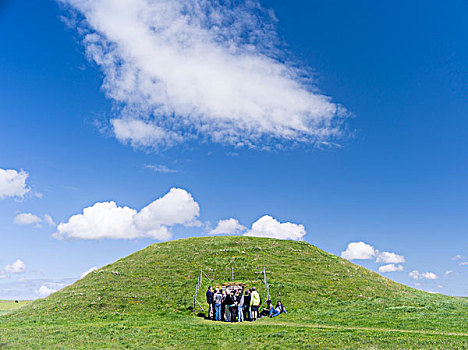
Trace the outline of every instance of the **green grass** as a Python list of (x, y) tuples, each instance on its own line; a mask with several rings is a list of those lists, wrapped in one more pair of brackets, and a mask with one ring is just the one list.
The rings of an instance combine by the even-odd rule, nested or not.
[(31, 301), (19, 301), (17, 302), (13, 300), (0, 300), (0, 315), (3, 315), (7, 313), (18, 309), (22, 307), (31, 303)]
[[(0, 343), (6, 348), (170, 348), (198, 348), (211, 345), (262, 348), (385, 349), (468, 349), (467, 299), (428, 294), (397, 283), (303, 242), (298, 242), (246, 237), (208, 237), (186, 239), (153, 245), (90, 274), (83, 279), (43, 300), (39, 300), (10, 314), (0, 317)], [(229, 324), (207, 321), (191, 312), (192, 298), (201, 266), (214, 279), (213, 286), (229, 281), (234, 267), (236, 281), (247, 286), (257, 286), (264, 300), (265, 290), (262, 282), (253, 280), (265, 266), (273, 300), (280, 298), (288, 309), (288, 314), (272, 319), (263, 319), (255, 323)], [(205, 279), (204, 290), (211, 283)], [(200, 300), (205, 307), (202, 289)]]

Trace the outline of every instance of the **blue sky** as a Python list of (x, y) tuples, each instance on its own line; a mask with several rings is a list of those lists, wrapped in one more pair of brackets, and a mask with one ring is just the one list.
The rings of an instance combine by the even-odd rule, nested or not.
[[(108, 12), (83, 0), (0, 3), (0, 38), (0, 168), (20, 179), (21, 169), (29, 175), (17, 190), (0, 186), (0, 298), (35, 298), (48, 294), (41, 286), (54, 290), (72, 281), (91, 268), (105, 265), (161, 239), (169, 231), (171, 239), (208, 234), (220, 220), (235, 218), (237, 226), (226, 223), (225, 228), (244, 234), (262, 235), (273, 231), (279, 237), (302, 239), (339, 256), (351, 242), (349, 259), (373, 270), (394, 264), (384, 276), (420, 289), (454, 295), (468, 295), (468, 225), (467, 64), (468, 60), (466, 2), (460, 0), (445, 4), (434, 1), (361, 2), (331, 1), (259, 1), (262, 7), (208, 8), (225, 16), (216, 34), (234, 45), (234, 53), (218, 42), (205, 39), (214, 32), (189, 25), (182, 33), (171, 27), (180, 14), (166, 3), (164, 22), (156, 15), (147, 19), (168, 30), (170, 37), (133, 36), (131, 13), (108, 0)], [(89, 207), (111, 215), (133, 218), (122, 234), (96, 239), (96, 232), (71, 223), (70, 218)], [(162, 197), (168, 207), (182, 205), (188, 216), (183, 218), (147, 205)], [(145, 206), (152, 214), (153, 236), (138, 217)], [(173, 43), (175, 37), (194, 50), (188, 55)], [(41, 223), (15, 218), (26, 212), (35, 215)], [(94, 203), (116, 202), (114, 212), (106, 205), (98, 210)], [(123, 29), (113, 32), (114, 18), (121, 18)], [(206, 8), (191, 14), (194, 22), (207, 12)], [(126, 3), (144, 10), (141, 0)], [(177, 188), (175, 197), (165, 196), (171, 188)], [(61, 222), (61, 239), (53, 236)], [(75, 220), (89, 223), (89, 217), (83, 215)], [(206, 29), (209, 18), (197, 24)], [(47, 223), (43, 215), (49, 215), (55, 224)], [(317, 137), (319, 130), (330, 136)], [(381, 252), (395, 253), (392, 259)], [(134, 237), (124, 237), (132, 229)]]

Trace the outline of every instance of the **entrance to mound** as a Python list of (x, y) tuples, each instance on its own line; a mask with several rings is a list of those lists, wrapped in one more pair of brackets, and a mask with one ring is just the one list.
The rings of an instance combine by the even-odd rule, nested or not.
[[(205, 313), (205, 309), (199, 301), (199, 293), (203, 288), (204, 283), (206, 288), (208, 283), (202, 281), (208, 280), (210, 286), (213, 286), (213, 282), (214, 282), (216, 278), (208, 276), (202, 268), (200, 268), (200, 272), (197, 284), (195, 288), (195, 292), (193, 296), (193, 303), (192, 310), (195, 314), (197, 306)], [(232, 268), (232, 281), (222, 283), (219, 287), (220, 291), (225, 291), (229, 293), (232, 291), (238, 292), (236, 291), (244, 292), (246, 284), (234, 281), (234, 268)], [(270, 300), (270, 290), (267, 278), (265, 266), (262, 271), (258, 272), (257, 276), (251, 283), (253, 284), (257, 281), (262, 278), (266, 289), (266, 299), (261, 298), (265, 301), (262, 303), (262, 307), (266, 300)], [(204, 296), (204, 294), (202, 290), (202, 299)]]

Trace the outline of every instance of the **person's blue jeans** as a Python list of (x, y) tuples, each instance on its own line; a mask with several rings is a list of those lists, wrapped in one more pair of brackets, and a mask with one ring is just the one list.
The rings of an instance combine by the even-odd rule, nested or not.
[(243, 310), (243, 306), (238, 306), (238, 322), (243, 322), (244, 320)]
[(215, 319), (216, 321), (220, 321), (221, 319), (221, 304), (214, 304), (215, 314)]
[(275, 317), (279, 315), (280, 315), (280, 311), (279, 311), (272, 307), (270, 311), (270, 315), (271, 317)]

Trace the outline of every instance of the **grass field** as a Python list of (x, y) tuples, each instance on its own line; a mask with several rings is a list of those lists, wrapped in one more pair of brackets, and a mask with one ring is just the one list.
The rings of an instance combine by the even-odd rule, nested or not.
[[(5, 348), (23, 349), (78, 348), (114, 349), (119, 348), (203, 348), (208, 346), (277, 349), (284, 348), (351, 349), (468, 349), (468, 300), (423, 292), (399, 284), (303, 242), (284, 241), (245, 237), (211, 237), (175, 241), (153, 245), (90, 274), (83, 279), (45, 299), (36, 301), (12, 313), (0, 317), (0, 344)], [(209, 284), (218, 285), (231, 279), (231, 267), (234, 267), (236, 281), (249, 287), (256, 286), (265, 300), (265, 287), (254, 279), (265, 265), (273, 300), (280, 298), (288, 309), (288, 314), (275, 318), (237, 324), (214, 322), (196, 316), (191, 312), (192, 298), (201, 266), (214, 280), (210, 282), (205, 277), (204, 290)], [(202, 290), (200, 301), (206, 307)]]
[(13, 311), (31, 303), (31, 301), (19, 301), (17, 302), (13, 300), (0, 300), (0, 315), (3, 315), (9, 312)]

